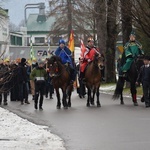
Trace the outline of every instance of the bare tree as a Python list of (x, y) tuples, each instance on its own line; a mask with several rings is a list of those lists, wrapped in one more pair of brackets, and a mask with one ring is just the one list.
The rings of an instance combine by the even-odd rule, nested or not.
[[(62, 34), (62, 30), (68, 37), (71, 29), (72, 29), (76, 31), (75, 33), (76, 39), (85, 38), (85, 39), (89, 36), (94, 36), (94, 38), (96, 37), (95, 20), (93, 13), (94, 13), (94, 5), (92, 1), (93, 0), (88, 0), (89, 3), (87, 3), (87, 0), (79, 1), (81, 0), (74, 0), (68, 1), (70, 0), (59, 1), (59, 2), (56, 0), (50, 2), (51, 10), (50, 16), (55, 15), (57, 21), (54, 23), (53, 28), (51, 32), (51, 34), (59, 35)], [(58, 2), (56, 6), (56, 1)]]
[(95, 16), (96, 24), (97, 34), (98, 46), (103, 54), (104, 52), (105, 54), (106, 48), (106, 36), (107, 32), (106, 28), (107, 30), (106, 25), (106, 1), (104, 0), (95, 0), (94, 8), (95, 12)]
[(147, 37), (150, 38), (150, 0), (136, 0), (132, 1), (132, 13), (131, 11), (133, 22), (134, 20), (134, 25), (139, 31), (144, 32), (144, 35), (145, 33)]
[(132, 4), (131, 0), (126, 1), (124, 0), (120, 0), (121, 8), (121, 13), (122, 27), (123, 42), (123, 45), (125, 45), (125, 44), (129, 39), (129, 34), (131, 33), (132, 29), (132, 16), (131, 14)]
[(118, 1), (116, 0), (107, 0), (107, 40), (106, 47), (107, 49), (105, 55), (106, 53), (106, 76), (107, 82), (110, 82), (115, 81), (115, 59), (116, 45), (116, 41), (118, 33), (117, 28), (117, 17), (116, 19), (117, 13), (117, 7)]

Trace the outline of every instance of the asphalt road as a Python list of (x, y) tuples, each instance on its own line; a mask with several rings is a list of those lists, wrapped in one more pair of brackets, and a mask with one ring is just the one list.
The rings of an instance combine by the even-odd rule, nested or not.
[(112, 95), (102, 94), (100, 95), (100, 99), (102, 107), (98, 108), (96, 106), (86, 107), (86, 98), (80, 99), (76, 93), (77, 92), (73, 92), (72, 101), (72, 107), (67, 110), (63, 109), (57, 110), (56, 107), (56, 97), (52, 100), (46, 99), (44, 100), (43, 111), (35, 110), (34, 107), (34, 101), (30, 100), (31, 104), (27, 105), (20, 105), (20, 102), (9, 102), (9, 106), (4, 107), (22, 117), (27, 119), (37, 124), (46, 125), (50, 127), (51, 132), (58, 135), (64, 140), (65, 144), (67, 150), (150, 150), (150, 108), (145, 108), (144, 104), (139, 101), (139, 106), (133, 106), (131, 98), (125, 98), (125, 105), (120, 105), (119, 100), (114, 101), (111, 99)]

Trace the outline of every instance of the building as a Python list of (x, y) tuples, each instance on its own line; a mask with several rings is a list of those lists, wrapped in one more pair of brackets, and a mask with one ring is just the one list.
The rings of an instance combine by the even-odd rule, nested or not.
[(52, 42), (52, 37), (50, 37), (50, 32), (52, 28), (52, 24), (54, 23), (55, 19), (54, 17), (47, 17), (46, 15), (34, 14), (30, 14), (27, 20), (27, 25), (26, 23), (27, 29), (27, 37), (28, 35), (27, 42), (28, 40), (27, 44), (29, 47), (30, 43), (30, 40), (32, 40), (33, 45), (38, 46), (43, 46), (41, 45), (45, 46), (48, 45), (49, 39), (51, 39), (51, 44)]
[(9, 21), (8, 10), (6, 9), (4, 9), (0, 7), (0, 54), (1, 58), (6, 59), (4, 58), (9, 57)]

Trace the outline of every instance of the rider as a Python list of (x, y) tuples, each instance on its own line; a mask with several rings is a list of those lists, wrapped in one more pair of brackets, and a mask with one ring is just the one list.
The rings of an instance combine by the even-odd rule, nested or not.
[[(86, 48), (82, 51), (80, 59), (80, 79), (83, 80), (84, 80), (85, 70), (86, 67), (88, 63), (92, 61), (94, 59), (94, 55), (97, 53), (99, 53), (99, 50), (94, 46), (94, 42), (93, 38), (89, 37), (87, 41), (88, 42)], [(103, 69), (101, 73), (102, 75), (102, 80), (105, 81), (104, 76), (104, 71)]]
[(59, 46), (55, 51), (54, 53), (55, 55), (60, 57), (62, 62), (62, 64), (69, 65), (70, 69), (71, 77), (71, 82), (69, 83), (73, 84), (75, 80), (76, 76), (76, 72), (74, 68), (74, 63), (73, 62), (71, 50), (67, 47), (64, 40), (62, 39), (60, 39), (59, 42)]
[(135, 37), (136, 39), (135, 33), (133, 30), (130, 34), (129, 38), (129, 42), (126, 43), (124, 47), (124, 51), (122, 55), (122, 57), (120, 71), (119, 75), (122, 76), (126, 76), (127, 71), (129, 70), (131, 65), (135, 58), (136, 59), (138, 56), (143, 55), (144, 55), (144, 53), (142, 49), (142, 45), (137, 41), (136, 41)]

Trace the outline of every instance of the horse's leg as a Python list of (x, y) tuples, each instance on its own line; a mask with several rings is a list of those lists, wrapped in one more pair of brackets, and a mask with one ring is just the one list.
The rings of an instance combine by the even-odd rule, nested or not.
[(67, 90), (65, 87), (64, 89), (62, 89), (63, 96), (62, 99), (63, 105), (65, 109), (69, 109), (68, 108), (67, 99), (66, 101), (67, 97), (67, 92), (66, 94)]
[(120, 90), (120, 104), (123, 105), (124, 105), (123, 94), (123, 89), (125, 81), (125, 79), (123, 78), (121, 78), (121, 82), (122, 82)]
[(98, 87), (96, 91), (97, 101), (97, 107), (101, 107), (101, 105), (99, 99), (100, 94), (99, 89)]
[(57, 107), (56, 105), (57, 109), (60, 109), (61, 108), (60, 95), (58, 87), (56, 90), (55, 88), (57, 99)]
[(95, 99), (96, 88), (93, 89), (93, 94), (90, 101), (91, 101), (91, 104), (94, 105), (94, 97)]
[(91, 90), (88, 86), (88, 94), (87, 101), (87, 105), (85, 106), (90, 107), (90, 103), (91, 95)]
[(124, 105), (123, 97), (123, 93), (121, 91), (120, 98), (120, 104), (123, 105)]
[(130, 89), (132, 96), (132, 98), (134, 106), (138, 106), (136, 93), (137, 93), (136, 87), (135, 83), (130, 83)]
[(68, 89), (68, 95), (67, 93), (68, 97), (68, 107), (71, 107), (71, 96), (73, 88), (73, 86), (70, 86)]

